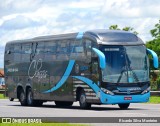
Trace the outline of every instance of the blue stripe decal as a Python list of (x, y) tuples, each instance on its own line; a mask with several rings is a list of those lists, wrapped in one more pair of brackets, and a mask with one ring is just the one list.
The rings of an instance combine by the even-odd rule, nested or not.
[(87, 78), (80, 76), (72, 76), (72, 77), (80, 80), (86, 83), (87, 84), (93, 89), (96, 94), (100, 91), (100, 88), (96, 85), (98, 84), (96, 84), (91, 80)]
[(95, 83), (91, 80), (87, 78), (80, 76), (72, 76), (72, 77), (80, 80), (86, 83), (87, 84), (93, 89), (97, 96), (99, 92), (100, 95), (99, 98), (101, 102), (101, 103), (106, 104), (112, 104), (127, 103), (132, 103), (143, 102), (147, 102), (150, 96), (150, 93), (149, 92), (143, 95), (139, 94), (140, 95), (130, 95), (132, 98), (132, 100), (124, 100), (124, 95), (119, 95), (115, 96), (107, 94), (106, 94), (98, 87), (96, 83)]
[(104, 53), (99, 50), (95, 48), (92, 48), (94, 52), (98, 55), (100, 63), (100, 67), (101, 69), (105, 69), (106, 66), (106, 62), (105, 55), (103, 54)]
[(76, 60), (70, 60), (67, 68), (64, 74), (61, 79), (56, 85), (57, 86), (55, 86), (48, 90), (43, 92), (44, 93), (49, 93), (54, 91), (60, 88), (65, 82), (68, 78), (73, 68), (75, 61)]
[(77, 36), (76, 35), (76, 39), (82, 39), (84, 32), (79, 32)]
[(159, 65), (158, 60), (158, 56), (157, 55), (153, 50), (147, 49), (147, 52), (153, 56), (153, 63), (155, 68), (158, 68)]
[(102, 103), (105, 103), (105, 99), (106, 101), (105, 96), (106, 94), (98, 87), (96, 83), (95, 83), (91, 80), (87, 78), (80, 76), (72, 76), (72, 77), (80, 80), (84, 82), (90, 86), (96, 94), (98, 97), (98, 93), (101, 95), (99, 97)]

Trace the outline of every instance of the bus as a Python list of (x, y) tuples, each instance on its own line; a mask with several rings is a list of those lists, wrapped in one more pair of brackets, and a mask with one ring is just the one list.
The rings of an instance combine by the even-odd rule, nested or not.
[(18, 98), (22, 106), (39, 106), (48, 101), (54, 101), (57, 106), (72, 106), (73, 102), (79, 101), (80, 106), (82, 109), (86, 109), (90, 108), (92, 104), (118, 104), (120, 109), (127, 109), (131, 103), (148, 102), (150, 95), (149, 63), (148, 54), (152, 56), (154, 68), (158, 68), (158, 58), (155, 52), (146, 48), (144, 42), (136, 35), (132, 33), (124, 31), (116, 30), (96, 29), (98, 30), (91, 30), (84, 32), (70, 33), (57, 35), (41, 36), (30, 39), (12, 41), (7, 43), (5, 48), (4, 63), (5, 81), (9, 98)]

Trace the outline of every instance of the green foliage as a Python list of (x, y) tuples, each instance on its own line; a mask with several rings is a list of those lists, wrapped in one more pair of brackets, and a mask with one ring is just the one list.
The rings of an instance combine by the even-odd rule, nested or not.
[(153, 40), (148, 41), (146, 44), (147, 48), (154, 50), (157, 54), (160, 59), (160, 21), (159, 19), (159, 23), (155, 24), (155, 28), (151, 30), (150, 31), (151, 34), (153, 38)]
[(160, 103), (160, 97), (158, 96), (151, 96), (149, 102), (147, 103), (158, 104)]
[(119, 28), (118, 25), (112, 25), (108, 28), (111, 30), (117, 30), (130, 31), (137, 35), (139, 33), (135, 31), (134, 32), (134, 28), (130, 27), (127, 26), (123, 28)]
[(112, 25), (108, 28), (111, 30), (120, 30), (120, 28), (118, 28), (118, 25)]
[[(150, 31), (151, 35), (153, 38), (153, 40), (148, 41), (146, 44), (147, 48), (151, 49), (151, 50), (155, 51), (158, 56), (159, 60), (160, 58), (160, 21), (159, 19), (159, 23), (155, 24), (155, 27), (151, 30)], [(160, 73), (158, 74), (157, 75), (156, 79), (155, 79), (151, 77), (151, 89), (154, 90), (158, 90), (156, 89), (160, 90)], [(155, 69), (152, 64), (152, 58), (153, 57), (149, 56), (151, 66), (150, 64), (151, 67), (149, 68), (153, 70)]]
[(0, 94), (0, 99), (4, 99), (5, 98), (3, 94)]

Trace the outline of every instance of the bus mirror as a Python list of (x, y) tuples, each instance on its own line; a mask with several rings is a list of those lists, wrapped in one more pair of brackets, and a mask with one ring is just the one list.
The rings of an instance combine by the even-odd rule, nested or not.
[(158, 68), (159, 65), (158, 60), (158, 56), (157, 55), (153, 50), (147, 49), (147, 52), (152, 55), (153, 59), (153, 64), (155, 68)]
[(103, 54), (104, 53), (99, 50), (95, 48), (92, 48), (93, 51), (97, 54), (99, 58), (99, 62), (101, 62), (99, 64), (101, 69), (105, 69), (106, 65), (106, 62), (105, 55)]

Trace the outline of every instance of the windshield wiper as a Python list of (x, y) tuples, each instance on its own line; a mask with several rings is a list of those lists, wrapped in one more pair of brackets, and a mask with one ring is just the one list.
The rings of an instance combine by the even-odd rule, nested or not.
[(130, 66), (129, 65), (129, 69), (132, 73), (133, 77), (137, 83), (138, 81), (139, 83), (139, 80), (136, 74)]
[(123, 68), (125, 69), (122, 69), (121, 73), (118, 79), (117, 83), (119, 83), (121, 79), (124, 72), (128, 70), (125, 68), (126, 66)]
[(127, 71), (127, 80), (128, 82), (129, 74), (128, 76), (128, 71), (131, 71), (134, 79), (136, 82), (139, 82), (139, 80), (136, 74), (130, 66), (130, 62), (128, 56), (126, 52), (126, 48), (124, 47), (123, 46), (124, 50), (123, 52), (124, 54), (126, 63), (125, 61), (125, 65), (126, 64), (124, 67), (126, 68), (122, 70), (117, 82), (118, 83), (119, 83), (121, 79), (124, 72)]

